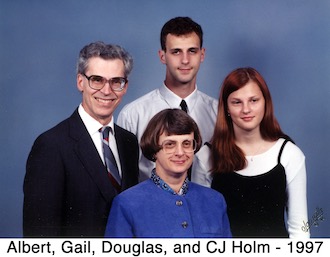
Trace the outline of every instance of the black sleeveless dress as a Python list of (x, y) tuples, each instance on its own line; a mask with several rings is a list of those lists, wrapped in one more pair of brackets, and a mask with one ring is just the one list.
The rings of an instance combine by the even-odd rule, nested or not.
[(288, 233), (285, 224), (285, 219), (284, 215), (287, 201), (286, 188), (286, 177), (285, 170), (280, 161), (281, 155), (284, 147), (288, 140), (285, 140), (280, 149), (278, 156), (278, 163), (273, 169), (263, 174), (254, 176), (243, 176), (235, 172), (219, 173), (215, 174), (213, 178), (211, 187), (216, 190), (222, 193), (226, 199), (230, 224), (233, 237), (239, 237), (243, 238), (250, 237), (258, 238), (277, 237), (288, 237)]

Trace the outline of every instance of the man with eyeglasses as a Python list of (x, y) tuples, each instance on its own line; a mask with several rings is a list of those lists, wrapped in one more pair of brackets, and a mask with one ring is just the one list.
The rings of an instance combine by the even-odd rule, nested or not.
[[(166, 66), (166, 70), (165, 79), (163, 85), (130, 103), (123, 107), (118, 116), (117, 124), (137, 135), (139, 141), (148, 123), (153, 116), (160, 111), (167, 108), (178, 108), (183, 110), (189, 114), (195, 121), (199, 127), (204, 142), (208, 142), (211, 138), (214, 129), (216, 118), (218, 102), (215, 98), (211, 97), (200, 91), (197, 87), (196, 81), (199, 68), (205, 57), (205, 49), (203, 46), (203, 32), (201, 26), (188, 17), (176, 17), (165, 23), (161, 30), (160, 37), (161, 50), (158, 51), (160, 62)], [(151, 175), (151, 171), (155, 165), (152, 161), (147, 160), (141, 153), (139, 162), (140, 172), (140, 181), (148, 179)]]
[(82, 95), (82, 102), (70, 117), (37, 138), (28, 157), (24, 185), (23, 230), (24, 237), (103, 237), (109, 212), (113, 198), (122, 191), (138, 183), (138, 166), (139, 148), (136, 136), (120, 127), (114, 123), (113, 114), (127, 91), (128, 77), (132, 69), (133, 63), (132, 57), (122, 47), (101, 42), (96, 42), (85, 46), (80, 52), (77, 67), (77, 87)]

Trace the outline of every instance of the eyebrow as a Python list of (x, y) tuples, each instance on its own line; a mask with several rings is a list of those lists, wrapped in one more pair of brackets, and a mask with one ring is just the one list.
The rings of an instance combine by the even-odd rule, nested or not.
[[(187, 140), (194, 139), (195, 138), (193, 134), (191, 138), (190, 135), (183, 134), (186, 136), (182, 139), (182, 141)], [(179, 141), (177, 139), (173, 138), (165, 138), (164, 141), (168, 140), (175, 141)], [(182, 136), (184, 135), (180, 135), (174, 134), (176, 135), (170, 135), (166, 137), (175, 136)]]
[[(228, 98), (228, 100), (242, 100), (242, 98), (235, 97), (232, 97)], [(248, 99), (259, 98), (262, 96), (254, 95), (247, 98)]]
[[(181, 48), (171, 48), (168, 50), (173, 51), (183, 51), (183, 49)], [(198, 47), (191, 47), (186, 50), (190, 51), (193, 50), (197, 50), (197, 51), (201, 49)]]

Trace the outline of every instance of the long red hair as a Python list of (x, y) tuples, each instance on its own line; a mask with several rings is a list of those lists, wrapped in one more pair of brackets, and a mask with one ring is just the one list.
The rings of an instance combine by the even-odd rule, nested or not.
[(231, 93), (238, 90), (246, 85), (250, 81), (254, 82), (259, 86), (265, 100), (265, 113), (260, 125), (260, 130), (262, 138), (266, 140), (274, 141), (281, 137), (288, 137), (282, 131), (279, 124), (274, 115), (274, 111), (270, 92), (266, 83), (262, 76), (253, 68), (248, 67), (246, 68), (239, 68), (229, 73), (223, 82), (220, 93), (219, 100), (217, 119), (211, 143), (212, 173), (223, 172), (228, 172), (240, 170), (246, 167), (247, 162), (243, 152), (235, 143), (235, 136), (232, 121), (228, 114), (227, 99)]

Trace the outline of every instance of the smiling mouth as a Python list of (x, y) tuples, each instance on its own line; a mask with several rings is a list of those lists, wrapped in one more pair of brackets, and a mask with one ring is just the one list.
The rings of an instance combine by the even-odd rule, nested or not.
[(186, 73), (190, 72), (192, 69), (190, 68), (179, 68), (179, 71)]
[(186, 160), (174, 160), (173, 162), (178, 165), (182, 165), (186, 163)]
[(98, 102), (105, 103), (109, 103), (114, 101), (117, 99), (104, 99), (95, 97), (95, 98)]
[(242, 120), (246, 121), (250, 121), (254, 118), (251, 116), (247, 117), (242, 117)]

